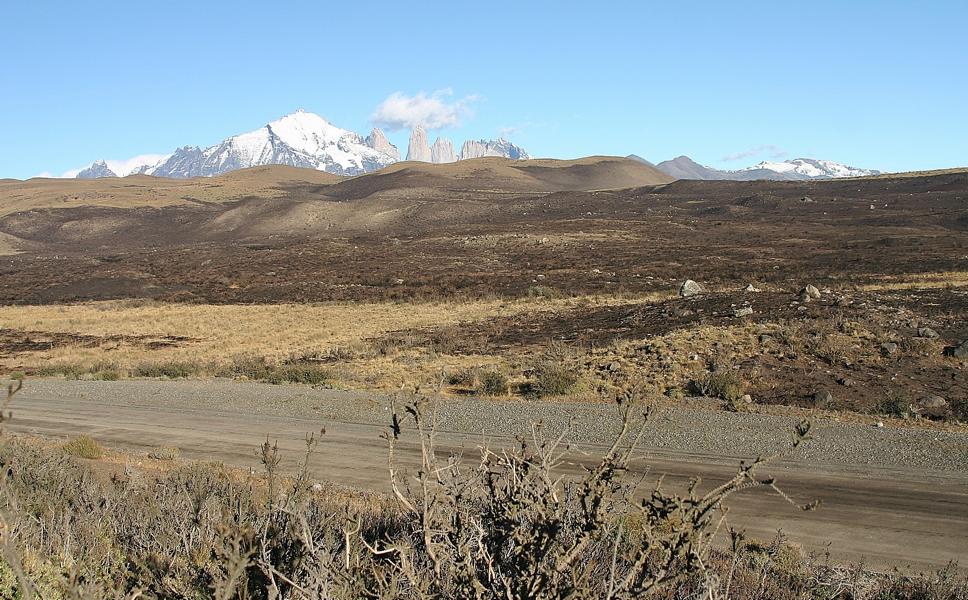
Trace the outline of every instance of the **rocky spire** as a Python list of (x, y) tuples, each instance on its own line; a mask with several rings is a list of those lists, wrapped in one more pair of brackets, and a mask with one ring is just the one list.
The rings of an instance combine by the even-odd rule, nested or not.
[(407, 161), (415, 161), (432, 162), (431, 152), (426, 133), (423, 127), (419, 125), (412, 130), (409, 142), (407, 157)]
[(457, 161), (453, 145), (450, 139), (438, 137), (431, 148), (431, 158), (433, 163), (449, 163)]
[(369, 135), (365, 139), (366, 145), (377, 151), (388, 155), (396, 161), (400, 161), (400, 155), (399, 151), (387, 138), (382, 130), (378, 128), (374, 128)]

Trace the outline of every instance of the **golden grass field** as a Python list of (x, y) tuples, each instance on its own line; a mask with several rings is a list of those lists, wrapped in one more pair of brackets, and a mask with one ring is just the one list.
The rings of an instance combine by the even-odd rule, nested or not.
[[(636, 297), (607, 297), (414, 303), (360, 303), (248, 305), (197, 305), (109, 301), (68, 305), (0, 306), (0, 321), (4, 328), (26, 332), (32, 341), (43, 341), (46, 334), (68, 334), (109, 338), (99, 343), (58, 344), (49, 350), (14, 353), (3, 358), (0, 366), (9, 371), (19, 369), (33, 370), (58, 365), (78, 365), (86, 368), (96, 363), (109, 362), (125, 370), (142, 363), (165, 362), (223, 365), (240, 356), (264, 357), (279, 362), (296, 355), (319, 354), (342, 350), (356, 353), (352, 373), (341, 373), (341, 381), (366, 387), (393, 388), (402, 384), (429, 380), (443, 368), (453, 369), (472, 364), (501, 364), (509, 357), (489, 356), (441, 356), (426, 348), (404, 349), (389, 356), (367, 351), (386, 333), (479, 322), (497, 317), (554, 312), (580, 306), (618, 305), (660, 299), (659, 295)], [(190, 338), (174, 347), (149, 348), (144, 342), (169, 337)]]

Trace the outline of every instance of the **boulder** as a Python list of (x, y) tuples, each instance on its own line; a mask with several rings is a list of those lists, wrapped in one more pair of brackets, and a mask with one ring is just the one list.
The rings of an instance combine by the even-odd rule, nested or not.
[(756, 288), (752, 283), (747, 285), (744, 289), (745, 292), (756, 293), (761, 291), (761, 290), (757, 288)]
[(947, 416), (949, 412), (949, 408), (947, 400), (940, 396), (926, 396), (916, 401), (912, 407), (912, 412), (923, 417), (934, 418), (943, 418)]
[(935, 339), (939, 337), (939, 334), (932, 329), (928, 327), (922, 327), (917, 329), (917, 333), (918, 337), (926, 338), (931, 339)]
[(950, 356), (957, 358), (968, 358), (968, 339), (959, 344), (951, 347), (945, 348), (945, 355)]
[(814, 286), (809, 284), (802, 288), (799, 294), (801, 297), (805, 297), (813, 299), (817, 299), (821, 298), (821, 294), (819, 290)]
[(882, 355), (887, 356), (893, 355), (897, 352), (898, 348), (898, 344), (891, 342), (885, 342), (880, 345), (880, 350)]
[(701, 294), (705, 292), (705, 288), (698, 283), (690, 279), (686, 279), (681, 285), (679, 289), (679, 293), (680, 297), (689, 297)]
[(813, 393), (811, 397), (814, 406), (820, 408), (828, 407), (833, 401), (833, 395), (827, 390), (822, 389)]

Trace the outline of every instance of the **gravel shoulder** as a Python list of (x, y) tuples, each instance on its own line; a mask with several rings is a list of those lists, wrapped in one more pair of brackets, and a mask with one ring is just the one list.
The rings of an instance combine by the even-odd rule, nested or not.
[[(390, 396), (384, 394), (214, 379), (165, 381), (131, 380), (112, 382), (47, 380), (29, 381), (17, 399), (22, 404), (34, 398), (51, 397), (146, 408), (199, 411), (209, 414), (234, 414), (256, 419), (259, 415), (319, 420), (323, 424), (335, 422), (383, 426), (389, 422)], [(785, 458), (785, 462), (843, 469), (858, 473), (884, 470), (911, 471), (921, 476), (968, 475), (968, 433), (888, 426), (881, 428), (820, 418), (814, 420), (813, 440)], [(784, 451), (799, 417), (767, 414), (734, 413), (693, 406), (664, 406), (654, 411), (642, 447), (653, 452), (717, 457), (733, 462)], [(541, 421), (547, 432), (557, 433), (572, 423), (569, 439), (579, 445), (605, 444), (617, 434), (621, 420), (621, 408), (607, 404), (462, 398), (439, 400), (436, 406), (437, 429), (442, 432), (508, 437), (528, 432), (532, 423)]]
[[(185, 458), (259, 469), (256, 447), (268, 437), (279, 442), (285, 469), (297, 469), (305, 453), (305, 434), (326, 428), (318, 451), (308, 465), (314, 478), (357, 488), (386, 490), (386, 446), (380, 435), (389, 420), (389, 399), (385, 395), (223, 380), (151, 381), (147, 380), (97, 381), (29, 380), (13, 404), (13, 419), (3, 425), (6, 432), (59, 439), (86, 433), (140, 461), (148, 448), (177, 446)], [(783, 490), (798, 502), (821, 500), (820, 509), (802, 514), (768, 489), (748, 491), (730, 501), (729, 524), (760, 540), (770, 540), (779, 529), (810, 552), (844, 561), (863, 561), (868, 567), (911, 571), (934, 570), (953, 560), (968, 564), (968, 433), (882, 427), (818, 419), (813, 440), (796, 452), (764, 468), (760, 475), (777, 478)], [(713, 486), (734, 474), (739, 461), (785, 449), (797, 419), (791, 416), (728, 413), (690, 405), (661, 407), (648, 425), (641, 456), (632, 465), (632, 476), (642, 477), (642, 493), (661, 477), (663, 486), (682, 491), (693, 478), (702, 478), (702, 486)], [(501, 401), (468, 398), (440, 401), (436, 408), (439, 449), (463, 453), (472, 460), (484, 435), (492, 447), (506, 446), (539, 419), (550, 434), (572, 423), (571, 440), (583, 451), (570, 453), (564, 469), (577, 470), (594, 462), (597, 449), (612, 439), (621, 421), (616, 407), (601, 404)], [(397, 455), (406, 470), (420, 466), (414, 436), (404, 436)]]

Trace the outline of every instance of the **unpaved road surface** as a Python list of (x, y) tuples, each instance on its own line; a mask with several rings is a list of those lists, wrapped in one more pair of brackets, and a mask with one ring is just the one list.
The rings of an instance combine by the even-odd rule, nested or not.
[[(294, 469), (303, 456), (305, 435), (325, 427), (326, 433), (310, 464), (314, 477), (360, 488), (386, 490), (386, 447), (380, 436), (388, 420), (388, 400), (380, 395), (231, 381), (136, 381), (98, 382), (45, 380), (28, 382), (16, 398), (8, 431), (57, 437), (87, 434), (112, 447), (141, 452), (156, 446), (177, 446), (186, 458), (221, 461), (227, 464), (258, 468), (256, 449), (269, 435), (285, 453), (285, 466)], [(778, 529), (813, 553), (829, 551), (835, 560), (864, 561), (867, 566), (918, 571), (940, 567), (952, 559), (968, 565), (968, 435), (925, 430), (884, 428), (820, 421), (809, 445), (766, 468), (761, 474), (775, 476), (784, 490), (799, 502), (821, 499), (820, 509), (802, 514), (772, 492), (754, 489), (730, 500), (729, 524), (757, 538), (769, 540)], [(648, 427), (643, 453), (633, 469), (650, 481), (664, 476), (664, 487), (681, 488), (692, 478), (700, 475), (707, 486), (733, 475), (739, 461), (779, 450), (788, 443), (795, 419), (768, 415), (740, 415), (698, 408), (679, 407), (660, 410)], [(437, 413), (440, 448), (474, 455), (484, 435), (493, 446), (507, 445), (539, 418), (552, 433), (574, 418), (571, 437), (585, 453), (575, 454), (571, 469), (590, 462), (619, 427), (616, 408), (604, 405), (495, 401), (464, 399), (439, 402)], [(417, 455), (413, 442), (402, 445), (401, 461), (414, 466)]]

